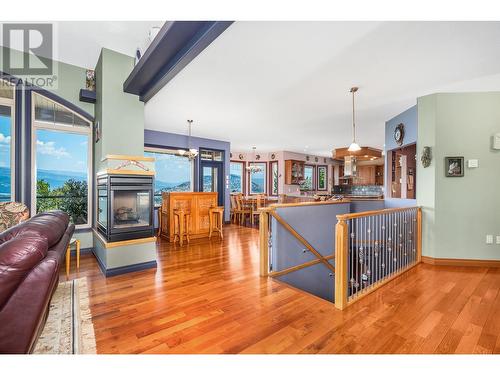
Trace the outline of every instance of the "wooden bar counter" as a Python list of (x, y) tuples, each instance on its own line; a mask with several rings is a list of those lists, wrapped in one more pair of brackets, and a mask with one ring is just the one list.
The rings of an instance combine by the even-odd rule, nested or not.
[(208, 211), (211, 206), (217, 206), (217, 192), (171, 192), (169, 193), (162, 193), (162, 205), (160, 209), (160, 235), (172, 242), (174, 238), (174, 220), (173, 211), (176, 209), (182, 209), (185, 211), (190, 211), (191, 217), (191, 226), (190, 237), (193, 239), (208, 237), (209, 233), (209, 218)]

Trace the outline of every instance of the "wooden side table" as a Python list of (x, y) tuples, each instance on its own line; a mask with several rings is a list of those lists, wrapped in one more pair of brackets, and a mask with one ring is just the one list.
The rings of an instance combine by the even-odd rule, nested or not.
[(76, 244), (77, 265), (77, 269), (79, 269), (80, 257), (80, 240), (72, 238), (69, 243), (66, 252), (66, 277), (69, 278), (70, 265), (71, 255), (71, 246), (75, 244)]

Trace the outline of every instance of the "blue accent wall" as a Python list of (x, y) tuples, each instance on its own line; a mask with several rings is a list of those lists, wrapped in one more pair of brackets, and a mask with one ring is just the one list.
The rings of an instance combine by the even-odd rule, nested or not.
[[(224, 181), (224, 201), (225, 211), (224, 213), (225, 221), (229, 221), (230, 217), (230, 190), (226, 186), (226, 177), (229, 176), (230, 160), (230, 142), (209, 139), (196, 137), (191, 137), (191, 147), (198, 149), (203, 148), (224, 151), (224, 169), (223, 173)], [(188, 149), (188, 137), (184, 135), (145, 129), (144, 134), (144, 140), (145, 146), (162, 148), (177, 149)], [(194, 187), (195, 191), (199, 191), (199, 158), (196, 158), (194, 176)]]
[[(416, 143), (417, 139), (417, 106), (415, 105), (389, 120), (385, 124), (385, 147), (386, 151), (388, 151)], [(401, 123), (403, 123), (405, 128), (405, 134), (402, 146), (399, 146), (394, 139), (394, 129)]]
[[(384, 177), (385, 189), (385, 195), (387, 198), (387, 192), (389, 188), (388, 174), (388, 169), (390, 166), (387, 156), (387, 152), (396, 149), (417, 143), (418, 128), (417, 105), (415, 105), (389, 120), (385, 124), (385, 148), (386, 152), (385, 159)], [(404, 125), (405, 133), (403, 140), (403, 144), (401, 146), (397, 144), (394, 138), (394, 130), (401, 123)], [(414, 202), (416, 200), (410, 200)]]

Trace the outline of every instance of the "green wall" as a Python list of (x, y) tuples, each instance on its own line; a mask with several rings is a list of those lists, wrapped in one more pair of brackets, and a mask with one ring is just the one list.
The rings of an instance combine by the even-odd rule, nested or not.
[[(492, 136), (500, 131), (500, 92), (487, 92), (485, 93), (450, 93), (429, 95), (418, 99), (418, 154), (420, 158), (424, 146), (432, 146), (433, 159), (430, 167), (424, 168), (418, 162), (417, 173), (417, 204), (423, 207), (423, 255), (440, 258), (485, 259), (500, 259), (500, 244), (486, 245), (486, 234), (500, 235), (500, 198), (498, 194), (500, 183), (500, 151), (492, 149)], [(445, 156), (463, 156), (465, 160), (465, 177), (445, 177), (444, 160)], [(479, 159), (479, 168), (471, 169), (466, 167), (467, 159)]]
[(100, 122), (101, 128), (101, 139), (96, 145), (95, 154), (96, 170), (99, 170), (101, 159), (108, 154), (143, 155), (144, 149), (144, 105), (137, 96), (123, 92), (123, 84), (134, 67), (134, 58), (108, 49), (102, 49), (96, 68), (96, 91), (97, 95), (95, 120)]
[[(144, 152), (144, 104), (139, 100), (138, 96), (129, 94), (123, 92), (123, 84), (134, 67), (134, 58), (116, 52), (108, 49), (102, 49), (96, 68), (96, 99), (95, 120), (100, 122), (101, 132), (100, 141), (95, 144), (94, 151), (94, 164), (97, 172), (104, 167), (101, 162), (102, 158), (109, 154), (114, 154), (142, 156)], [(154, 242), (140, 245), (125, 246), (109, 249), (105, 249), (98, 238), (94, 238), (94, 253), (104, 267), (110, 269), (156, 261), (156, 248)]]
[[(86, 76), (86, 69), (81, 67), (57, 61), (53, 61), (54, 65), (54, 71), (57, 77), (56, 87), (52, 88), (46, 87), (42, 87), (45, 89), (52, 92), (84, 110), (91, 115), (94, 116), (94, 104), (82, 102), (79, 99), (79, 93), (80, 89), (85, 88)], [(15, 59), (21, 59), (23, 54), (22, 52), (15, 50), (10, 50)], [(4, 69), (2, 60), (0, 57), (0, 70), (10, 74), (9, 69)], [(6, 48), (7, 47), (2, 47), (2, 56)]]

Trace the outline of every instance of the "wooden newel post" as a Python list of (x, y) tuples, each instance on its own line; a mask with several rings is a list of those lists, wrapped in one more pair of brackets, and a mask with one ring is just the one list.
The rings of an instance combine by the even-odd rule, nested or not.
[(341, 310), (347, 307), (348, 295), (348, 243), (348, 226), (345, 220), (340, 218), (336, 226), (335, 255), (335, 306)]
[(269, 272), (269, 214), (265, 211), (261, 211), (259, 217), (259, 235), (260, 257), (260, 276), (268, 276)]
[(418, 207), (417, 210), (417, 260), (416, 258), (417, 263), (421, 263), (422, 251), (422, 211), (421, 207)]

